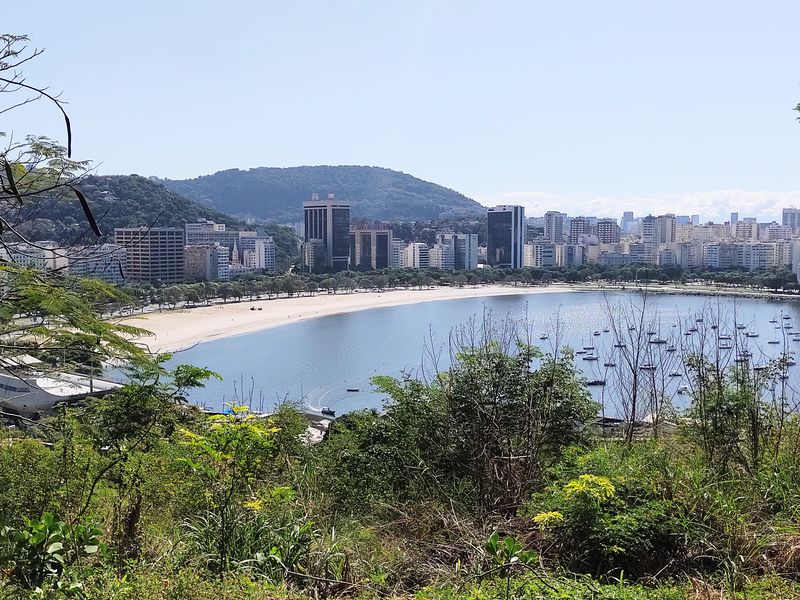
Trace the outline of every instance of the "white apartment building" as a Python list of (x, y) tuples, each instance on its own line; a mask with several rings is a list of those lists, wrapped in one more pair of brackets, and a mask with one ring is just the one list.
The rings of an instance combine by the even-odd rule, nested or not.
[(427, 244), (419, 242), (414, 242), (409, 244), (405, 249), (404, 258), (404, 266), (407, 268), (414, 268), (416, 269), (429, 267), (429, 250)]
[(403, 268), (405, 265), (405, 251), (406, 245), (404, 241), (393, 239), (390, 248), (390, 268)]

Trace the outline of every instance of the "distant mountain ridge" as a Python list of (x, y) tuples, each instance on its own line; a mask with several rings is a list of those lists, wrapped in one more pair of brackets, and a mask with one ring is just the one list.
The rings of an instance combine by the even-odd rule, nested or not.
[(316, 192), (323, 198), (329, 193), (335, 193), (337, 198), (352, 204), (352, 217), (387, 220), (421, 220), (480, 215), (486, 210), (479, 203), (455, 191), (401, 172), (379, 167), (359, 166), (300, 166), (287, 168), (261, 167), (247, 170), (231, 169), (187, 180), (160, 180), (166, 188), (183, 195), (215, 210), (238, 216), (273, 220), (286, 223), (299, 222), (302, 218), (302, 202)]

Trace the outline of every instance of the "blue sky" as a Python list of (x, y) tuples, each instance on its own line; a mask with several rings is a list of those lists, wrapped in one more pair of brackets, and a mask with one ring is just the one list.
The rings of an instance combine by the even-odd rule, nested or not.
[[(235, 167), (352, 164), (378, 165), (399, 170), (456, 189), (484, 203), (519, 201), (531, 215), (557, 208), (572, 213), (620, 216), (623, 209), (701, 214), (702, 219), (721, 219), (731, 210), (765, 219), (775, 218), (783, 205), (800, 203), (800, 126), (792, 109), (800, 100), (800, 35), (800, 3), (791, 1), (547, 2), (321, 1), (317, 2), (175, 1), (103, 2), (50, 0), (3, 16), (3, 31), (29, 34), (33, 45), (46, 48), (46, 54), (26, 66), (28, 79), (64, 93), (74, 125), (76, 155), (96, 162), (99, 172), (189, 177)], [(57, 115), (40, 105), (0, 116), (0, 130), (60, 136)]]

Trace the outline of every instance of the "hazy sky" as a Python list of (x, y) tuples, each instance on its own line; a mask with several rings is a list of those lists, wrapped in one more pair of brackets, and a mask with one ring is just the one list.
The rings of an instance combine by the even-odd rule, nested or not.
[[(552, 209), (618, 218), (625, 207), (640, 213), (667, 211), (720, 219), (738, 208), (742, 216), (777, 217), (781, 206), (800, 202), (800, 126), (792, 109), (800, 100), (800, 3), (792, 0), (631, 2), (601, 1), (500, 2), (334, 1), (69, 1), (36, 2), (37, 10), (4, 11), (2, 29), (30, 35), (32, 44), (46, 49), (45, 55), (25, 66), (28, 79), (64, 93), (75, 128), (75, 154), (97, 162), (100, 174), (134, 173), (183, 178), (235, 167), (354, 164), (387, 166), (456, 189), (484, 203), (513, 202), (525, 205), (530, 216)], [(61, 136), (57, 115), (41, 106), (0, 116), (0, 130)]]

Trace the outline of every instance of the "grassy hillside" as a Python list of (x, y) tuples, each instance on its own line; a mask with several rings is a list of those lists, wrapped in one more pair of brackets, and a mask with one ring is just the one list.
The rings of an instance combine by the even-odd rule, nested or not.
[(280, 222), (295, 222), (301, 219), (303, 201), (309, 199), (312, 193), (317, 192), (323, 197), (332, 191), (339, 198), (352, 204), (352, 217), (391, 220), (437, 219), (444, 215), (449, 217), (481, 214), (485, 210), (480, 204), (455, 191), (400, 172), (378, 167), (354, 166), (302, 166), (289, 168), (256, 168), (245, 171), (233, 169), (187, 180), (163, 180), (166, 187), (213, 208), (232, 214), (270, 219)]

